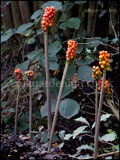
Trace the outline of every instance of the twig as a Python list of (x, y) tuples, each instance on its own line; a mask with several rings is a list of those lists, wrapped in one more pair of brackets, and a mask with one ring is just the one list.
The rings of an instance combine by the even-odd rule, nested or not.
[(50, 135), (52, 123), (51, 114), (51, 102), (50, 87), (50, 83), (49, 72), (49, 68), (48, 53), (48, 32), (44, 32), (44, 46), (45, 58), (45, 62), (46, 76), (46, 81), (47, 95), (47, 104), (48, 118), (48, 143), (49, 141)]
[(52, 126), (50, 137), (50, 140), (48, 146), (48, 153), (52, 152), (51, 151), (51, 145), (54, 132), (57, 119), (58, 112), (59, 108), (59, 106), (61, 99), (63, 89), (64, 85), (64, 83), (67, 72), (69, 64), (69, 63), (67, 60), (66, 63), (63, 74), (61, 83), (59, 92), (57, 101), (56, 106), (55, 113)]
[(18, 108), (19, 102), (20, 90), (20, 86), (18, 82), (17, 87), (18, 91), (16, 103), (15, 116), (15, 135), (17, 135), (18, 127)]
[(106, 76), (106, 72), (107, 71), (103, 70), (103, 74), (102, 87), (100, 95), (99, 107), (98, 111), (97, 122), (95, 128), (95, 136), (94, 151), (94, 159), (98, 158), (97, 157), (98, 151), (98, 140), (99, 136), (100, 122), (102, 107), (104, 92), (104, 85)]
[(113, 106), (110, 100), (111, 99), (106, 98), (108, 99), (106, 99), (110, 109), (111, 109), (113, 113), (118, 120), (119, 122), (119, 111), (116, 110)]

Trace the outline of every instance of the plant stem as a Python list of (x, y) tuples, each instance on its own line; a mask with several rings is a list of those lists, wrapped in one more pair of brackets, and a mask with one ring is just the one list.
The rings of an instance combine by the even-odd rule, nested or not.
[(30, 141), (32, 138), (32, 82), (33, 81), (29, 80), (29, 131)]
[(59, 105), (61, 100), (62, 92), (63, 91), (64, 83), (67, 72), (69, 64), (69, 63), (67, 60), (66, 62), (63, 74), (62, 78), (59, 92), (56, 105), (54, 118), (53, 121), (51, 132), (50, 136), (50, 140), (48, 146), (48, 153), (50, 153), (51, 152), (51, 148), (52, 140), (55, 128), (56, 123), (57, 121), (57, 117), (59, 109)]
[(116, 118), (119, 120), (119, 111), (116, 110), (112, 104), (110, 99), (108, 98), (106, 99), (109, 106)]
[(98, 110), (98, 82), (96, 80), (96, 84), (95, 97), (95, 122), (97, 122), (97, 118)]
[(18, 90), (16, 103), (15, 116), (15, 135), (17, 135), (18, 127), (18, 108), (19, 102), (20, 90), (20, 86), (18, 82), (17, 87)]
[(106, 72), (107, 71), (103, 70), (103, 75), (102, 86), (101, 90), (100, 95), (99, 107), (97, 117), (97, 122), (95, 128), (95, 136), (94, 151), (94, 157), (93, 155), (94, 159), (97, 159), (98, 149), (98, 142), (99, 134), (100, 126), (100, 122), (102, 107), (104, 92), (104, 85), (106, 76)]
[(52, 123), (51, 114), (51, 102), (50, 87), (50, 77), (48, 76), (50, 76), (49, 72), (49, 68), (48, 53), (48, 32), (44, 32), (44, 46), (45, 58), (45, 62), (46, 76), (46, 81), (47, 95), (47, 105), (48, 119), (48, 143), (49, 141), (50, 135)]

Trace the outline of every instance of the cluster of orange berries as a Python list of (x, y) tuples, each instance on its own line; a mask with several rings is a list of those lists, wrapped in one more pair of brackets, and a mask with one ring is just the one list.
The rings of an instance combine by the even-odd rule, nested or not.
[[(105, 80), (104, 89), (104, 94), (106, 97), (110, 97), (111, 95), (110, 87), (109, 84), (108, 80)], [(99, 86), (98, 90), (101, 91), (102, 83), (102, 77), (98, 82), (98, 86)]]
[(50, 28), (52, 26), (54, 21), (55, 7), (53, 6), (50, 7), (46, 7), (45, 12), (44, 10), (43, 18), (41, 23), (43, 31), (47, 31), (49, 26)]
[(99, 57), (99, 64), (101, 67), (101, 68), (106, 70), (107, 71), (111, 70), (110, 69), (109, 59), (110, 55), (107, 51), (100, 51), (99, 54), (100, 54)]
[(33, 80), (34, 78), (34, 72), (30, 70), (29, 70), (25, 72), (26, 76), (27, 76), (28, 80)]
[(70, 59), (74, 59), (76, 52), (77, 48), (77, 44), (76, 41), (70, 40), (68, 42), (68, 46), (66, 54), (66, 58), (68, 62)]
[(22, 71), (18, 68), (19, 69), (15, 69), (14, 74), (18, 80), (20, 84), (23, 84), (23, 75)]
[(93, 66), (92, 76), (93, 80), (99, 80), (101, 78), (102, 74), (101, 70), (100, 70), (99, 66)]

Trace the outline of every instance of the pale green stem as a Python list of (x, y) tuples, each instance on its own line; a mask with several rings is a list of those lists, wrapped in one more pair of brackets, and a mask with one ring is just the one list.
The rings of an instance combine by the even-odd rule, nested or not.
[(110, 99), (106, 98), (108, 104), (113, 113), (118, 120), (119, 120), (119, 111), (116, 110), (112, 104)]
[(32, 82), (33, 81), (29, 80), (29, 131), (30, 141), (32, 138)]
[(50, 135), (52, 123), (51, 114), (51, 101), (50, 86), (50, 80), (49, 67), (48, 52), (48, 32), (44, 32), (44, 46), (45, 58), (45, 62), (46, 76), (46, 82), (47, 96), (47, 105), (48, 119), (48, 143), (49, 141)]
[(98, 82), (96, 80), (96, 84), (95, 97), (95, 122), (97, 122), (97, 118), (98, 110)]
[(48, 153), (52, 152), (51, 151), (52, 138), (53, 138), (55, 128), (57, 120), (57, 119), (59, 108), (60, 103), (63, 89), (64, 85), (64, 83), (67, 72), (69, 64), (69, 63), (67, 60), (66, 62), (63, 74), (62, 78), (59, 92), (56, 105), (54, 119), (53, 120), (51, 132), (50, 136), (50, 140), (48, 146)]
[(16, 102), (15, 115), (15, 135), (17, 135), (18, 127), (18, 108), (19, 102), (20, 90), (20, 86), (18, 82), (17, 87), (18, 90)]
[(102, 106), (104, 94), (104, 85), (106, 76), (106, 72), (107, 71), (103, 70), (103, 75), (102, 86), (101, 90), (100, 95), (99, 107), (97, 117), (97, 122), (95, 126), (95, 135), (94, 150), (94, 157), (93, 155), (94, 159), (97, 159), (98, 149), (98, 142), (99, 136), (100, 124), (100, 120), (101, 116)]

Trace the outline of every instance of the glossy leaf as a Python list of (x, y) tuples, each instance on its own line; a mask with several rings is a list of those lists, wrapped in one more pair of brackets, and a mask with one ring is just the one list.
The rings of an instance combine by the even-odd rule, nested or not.
[(45, 3), (41, 6), (43, 10), (44, 9), (47, 7), (49, 7), (54, 6), (56, 11), (61, 10), (62, 10), (62, 2), (56, 1), (49, 1)]

